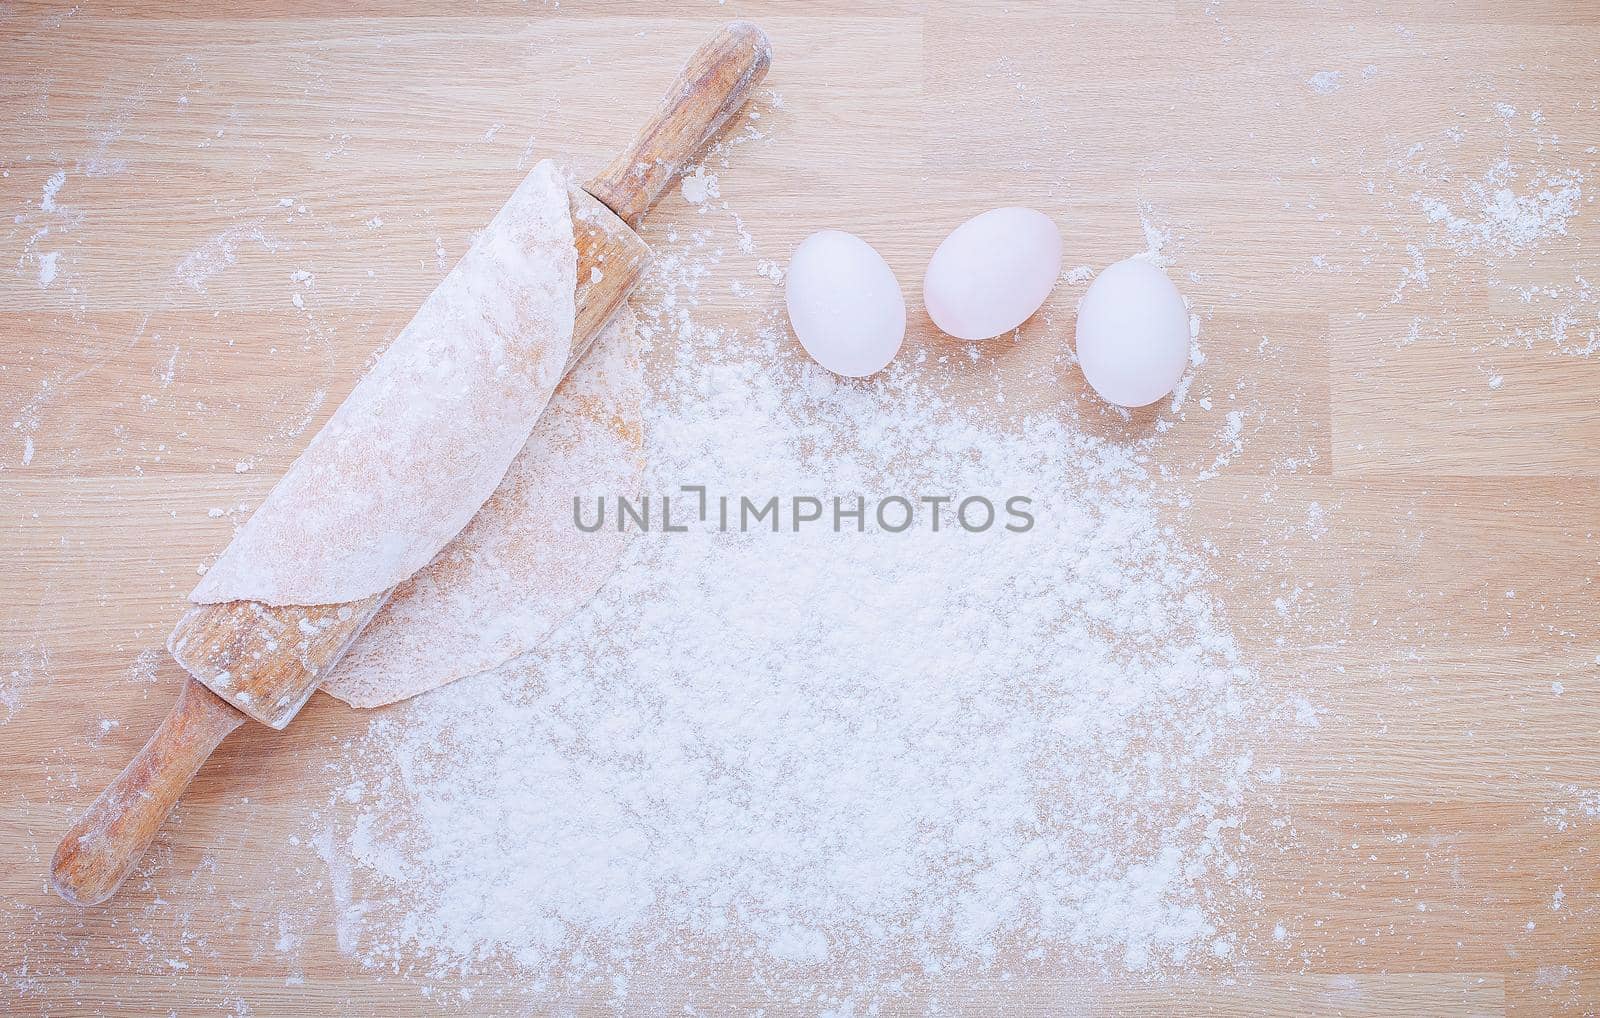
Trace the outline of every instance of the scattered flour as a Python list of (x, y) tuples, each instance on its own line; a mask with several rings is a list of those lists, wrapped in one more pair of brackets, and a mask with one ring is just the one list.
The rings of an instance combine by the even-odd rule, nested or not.
[[(1600, 349), (1600, 308), (1587, 277), (1589, 259), (1574, 239), (1574, 229), (1593, 199), (1583, 187), (1597, 166), (1593, 147), (1583, 150), (1591, 157), (1585, 162), (1564, 146), (1559, 135), (1543, 126), (1544, 116), (1521, 118), (1513, 128), (1516, 111), (1503, 102), (1496, 110), (1508, 133), (1501, 155), (1486, 166), (1459, 165), (1457, 157), (1469, 133), (1454, 127), (1445, 132), (1446, 147), (1416, 142), (1388, 167), (1410, 214), (1404, 236), (1406, 261), (1389, 303), (1398, 304), (1431, 287), (1436, 276), (1485, 286), (1529, 306), (1524, 312), (1498, 315), (1490, 323), (1492, 343), (1509, 349), (1540, 348), (1566, 356), (1587, 356)], [(1403, 346), (1420, 337), (1415, 323)]]
[(1219, 436), (1223, 449), (1217, 455), (1209, 469), (1200, 473), (1197, 479), (1203, 481), (1216, 477), (1244, 448), (1242, 436), (1244, 424), (1244, 411), (1234, 410), (1228, 413)]
[(44, 184), (39, 207), (42, 212), (53, 212), (57, 210), (56, 198), (68, 179), (65, 171), (57, 170), (48, 178)]
[(663, 252), (646, 314), (646, 337), (672, 352), (646, 427), (648, 492), (699, 484), (715, 494), (1030, 494), (1037, 526), (1026, 534), (918, 528), (900, 535), (835, 531), (641, 534), (607, 587), (540, 648), (502, 668), (426, 695), (374, 721), (356, 751), (351, 780), (364, 786), (340, 861), (341, 943), (371, 964), (484, 975), (508, 967), (532, 978), (610, 984), (636, 974), (699, 974), (729, 965), (870, 1007), (900, 979), (990, 968), (1015, 947), (1043, 972), (1068, 964), (1156, 974), (1233, 956), (1240, 929), (1227, 893), (1248, 897), (1249, 879), (1235, 838), (1271, 704), (1207, 592), (1208, 569), (1165, 524), (1143, 445), (1106, 442), (1048, 414), (1002, 425), (941, 396), (902, 365), (870, 383), (843, 383), (799, 358), (774, 320), (749, 335), (698, 326), (691, 316), (703, 267)]
[(1307, 84), (1316, 92), (1321, 95), (1329, 95), (1340, 90), (1343, 74), (1338, 71), (1324, 70), (1314, 74), (1307, 80)]
[(175, 278), (193, 292), (204, 293), (209, 280), (237, 262), (239, 248), (246, 243), (254, 242), (268, 251), (277, 250), (277, 242), (264, 231), (260, 223), (243, 223), (221, 231), (181, 260), (175, 271)]
[(1583, 174), (1575, 170), (1565, 173), (1536, 172), (1522, 181), (1510, 160), (1504, 158), (1479, 179), (1469, 180), (1460, 196), (1452, 201), (1418, 192), (1411, 198), (1431, 222), (1440, 226), (1444, 243), (1458, 253), (1478, 252), (1497, 257), (1513, 256), (1552, 239), (1566, 235), (1568, 222), (1575, 215), (1582, 197)]
[[(0, 725), (8, 724), (22, 709), (23, 690), (50, 675), (50, 651), (44, 644), (19, 642), (11, 646), (0, 648)], [(0, 986), (4, 978), (0, 977)]]
[(1174, 263), (1174, 254), (1166, 249), (1174, 242), (1171, 228), (1159, 225), (1154, 218), (1156, 214), (1153, 207), (1148, 203), (1140, 203), (1141, 226), (1146, 242), (1146, 250), (1133, 256), (1142, 258), (1161, 268), (1165, 269)]
[(683, 198), (689, 203), (699, 205), (711, 198), (720, 197), (720, 187), (717, 175), (706, 173), (703, 166), (699, 166), (681, 178), (680, 188)]
[(12, 220), (19, 225), (26, 224), (27, 228), (17, 263), (19, 269), (31, 264), (35, 269), (39, 288), (49, 288), (59, 276), (61, 251), (40, 251), (41, 242), (47, 238), (69, 233), (81, 225), (84, 218), (82, 213), (60, 204), (57, 199), (68, 179), (66, 171), (57, 169), (43, 183), (37, 213), (20, 213)]

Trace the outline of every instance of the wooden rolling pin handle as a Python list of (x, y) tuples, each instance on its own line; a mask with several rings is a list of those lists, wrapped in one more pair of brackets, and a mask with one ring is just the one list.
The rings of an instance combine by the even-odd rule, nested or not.
[(245, 716), (193, 679), (187, 678), (175, 706), (149, 741), (62, 839), (51, 863), (51, 887), (68, 903), (87, 906), (100, 904), (112, 896), (144, 855), (161, 824), (201, 766), (223, 739), (247, 720)]
[(772, 49), (766, 34), (751, 22), (735, 21), (725, 26), (693, 54), (666, 95), (660, 107), (627, 148), (585, 187), (588, 192), (603, 202), (634, 229), (683, 166), (694, 161), (732, 115), (748, 100), (770, 67)]

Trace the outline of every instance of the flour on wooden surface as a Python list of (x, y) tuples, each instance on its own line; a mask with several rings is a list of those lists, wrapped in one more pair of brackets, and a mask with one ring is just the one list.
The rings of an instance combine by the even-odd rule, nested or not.
[(277, 250), (277, 241), (266, 232), (260, 223), (243, 223), (228, 228), (218, 233), (182, 259), (175, 270), (175, 278), (189, 289), (197, 293), (205, 293), (208, 281), (237, 262), (240, 247), (247, 243), (254, 243), (269, 251)]
[(1500, 160), (1481, 177), (1467, 181), (1461, 194), (1454, 199), (1419, 191), (1411, 198), (1431, 222), (1441, 227), (1443, 241), (1458, 253), (1479, 252), (1498, 257), (1515, 255), (1532, 246), (1566, 234), (1568, 221), (1576, 214), (1582, 195), (1583, 174), (1576, 170), (1565, 173), (1538, 171), (1528, 175), (1521, 174), (1508, 158)]
[(704, 166), (698, 166), (681, 177), (680, 190), (685, 201), (698, 205), (712, 198), (720, 197), (720, 188), (718, 175), (706, 173)]
[[(1398, 210), (1403, 197), (1407, 223), (1402, 236), (1406, 260), (1389, 302), (1403, 305), (1438, 282), (1468, 279), (1516, 302), (1491, 319), (1489, 341), (1509, 349), (1534, 349), (1564, 355), (1589, 356), (1600, 348), (1600, 307), (1587, 276), (1591, 261), (1572, 233), (1590, 213), (1595, 197), (1584, 186), (1600, 166), (1593, 146), (1578, 151), (1565, 146), (1559, 133), (1546, 126), (1543, 114), (1520, 117), (1514, 107), (1500, 102), (1494, 109), (1503, 139), (1499, 157), (1475, 164), (1460, 155), (1464, 143), (1481, 140), (1469, 129), (1453, 127), (1439, 139), (1414, 142), (1387, 167)], [(1416, 341), (1419, 330), (1415, 325), (1401, 346)]]
[(1327, 70), (1315, 72), (1307, 81), (1307, 84), (1312, 90), (1321, 95), (1330, 95), (1336, 92), (1341, 88), (1343, 75), (1341, 71)]
[(40, 286), (46, 288), (54, 281), (58, 273), (58, 263), (60, 256), (60, 252), (42, 252), (37, 255), (38, 265), (38, 281)]
[(843, 384), (806, 363), (775, 324), (748, 336), (699, 326), (692, 317), (702, 268), (668, 252), (658, 268), (645, 333), (673, 357), (647, 420), (646, 492), (694, 484), (733, 494), (1031, 494), (1038, 523), (1029, 534), (911, 531), (640, 535), (605, 589), (530, 655), (416, 700), (374, 722), (352, 765), (362, 793), (346, 841), (353, 862), (340, 913), (361, 928), (355, 952), (373, 966), (485, 976), (509, 965), (520, 985), (753, 969), (753, 978), (811, 987), (819, 1000), (882, 999), (901, 977), (965, 971), (1055, 970), (1066, 958), (1117, 971), (1168, 972), (1231, 956), (1240, 931), (1218, 885), (1247, 886), (1234, 832), (1252, 788), (1267, 699), (1207, 592), (1208, 568), (1164, 522), (1142, 445), (1105, 442), (1050, 414), (1001, 425), (943, 397), (902, 365), (870, 384)]
[(65, 171), (57, 170), (45, 181), (39, 205), (40, 210), (44, 212), (52, 212), (57, 210), (56, 199), (67, 179)]

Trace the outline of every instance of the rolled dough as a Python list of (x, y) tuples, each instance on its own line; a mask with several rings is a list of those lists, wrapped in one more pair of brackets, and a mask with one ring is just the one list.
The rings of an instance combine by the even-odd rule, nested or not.
[(199, 604), (247, 599), (275, 605), (351, 602), (393, 587), (426, 565), (457, 535), (501, 483), (556, 389), (571, 347), (575, 311), (576, 257), (565, 182), (552, 162), (540, 162), (257, 509), (190, 595)]
[(501, 484), (470, 523), (432, 562), (401, 585), (321, 688), (355, 707), (378, 707), (490, 668), (530, 650), (597, 592), (623, 555), (627, 537), (611, 528), (584, 534), (573, 524), (572, 498), (636, 492), (643, 469), (641, 414), (642, 373), (637, 362), (634, 315), (625, 306), (600, 335), (590, 353), (558, 390)]

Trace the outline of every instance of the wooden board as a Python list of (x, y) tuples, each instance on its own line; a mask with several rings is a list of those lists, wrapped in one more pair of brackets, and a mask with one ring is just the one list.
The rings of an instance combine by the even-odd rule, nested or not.
[[(1598, 306), (1573, 296), (1575, 268), (1600, 240), (1596, 211), (1600, 10), (1588, 3), (1378, 3), (774, 4), (674, 6), (485, 3), (421, 17), (410, 4), (303, 1), (289, 5), (120, 3), (0, 7), (0, 546), (0, 1002), (13, 1013), (224, 1011), (318, 1015), (435, 1009), (420, 983), (363, 967), (337, 947), (327, 866), (312, 845), (291, 843), (334, 794), (327, 768), (368, 719), (320, 695), (287, 731), (240, 730), (204, 771), (140, 877), (105, 911), (77, 912), (48, 894), (44, 872), (59, 833), (139, 746), (171, 704), (179, 674), (159, 650), (196, 573), (284, 468), (536, 158), (556, 153), (593, 172), (648, 113), (685, 54), (721, 20), (748, 16), (768, 29), (777, 57), (749, 137), (717, 171), (725, 211), (667, 198), (644, 233), (654, 243), (689, 225), (728, 251), (697, 313), (738, 327), (771, 310), (782, 294), (732, 289), (820, 226), (850, 228), (882, 250), (909, 291), (908, 349), (960, 386), (964, 348), (934, 334), (916, 293), (928, 253), (952, 225), (993, 204), (1033, 203), (1062, 223), (1069, 265), (1105, 266), (1166, 229), (1173, 274), (1200, 313), (1205, 362), (1161, 457), (1197, 498), (1178, 526), (1216, 544), (1220, 591), (1263, 674), (1316, 708), (1313, 733), (1259, 750), (1285, 780), (1251, 825), (1255, 916), (1282, 916), (1288, 937), (1244, 940), (1241, 957), (1180, 980), (991, 980), (923, 988), (895, 1006), (918, 1012), (934, 992), (950, 1009), (1101, 1012), (1584, 1013), (1600, 1008), (1600, 632), (1593, 622), (1600, 501), (1600, 356), (1579, 353)], [(1561, 236), (1504, 260), (1430, 233), (1423, 199), (1487, 180), (1502, 159), (1520, 173), (1581, 171), (1583, 192)], [(1062, 354), (1081, 286), (1063, 285), (1017, 344), (994, 353), (1013, 400), (1044, 406), (1065, 398), (1112, 435), (1150, 426), (1102, 413)], [(636, 972), (631, 1002), (659, 1011), (769, 1006), (729, 981), (643, 986)], [(285, 890), (258, 880), (264, 858), (303, 874), (293, 930), (281, 930)], [(484, 1009), (538, 1009), (543, 997), (504, 986)], [(1518, 286), (1558, 288), (1522, 301)]]

